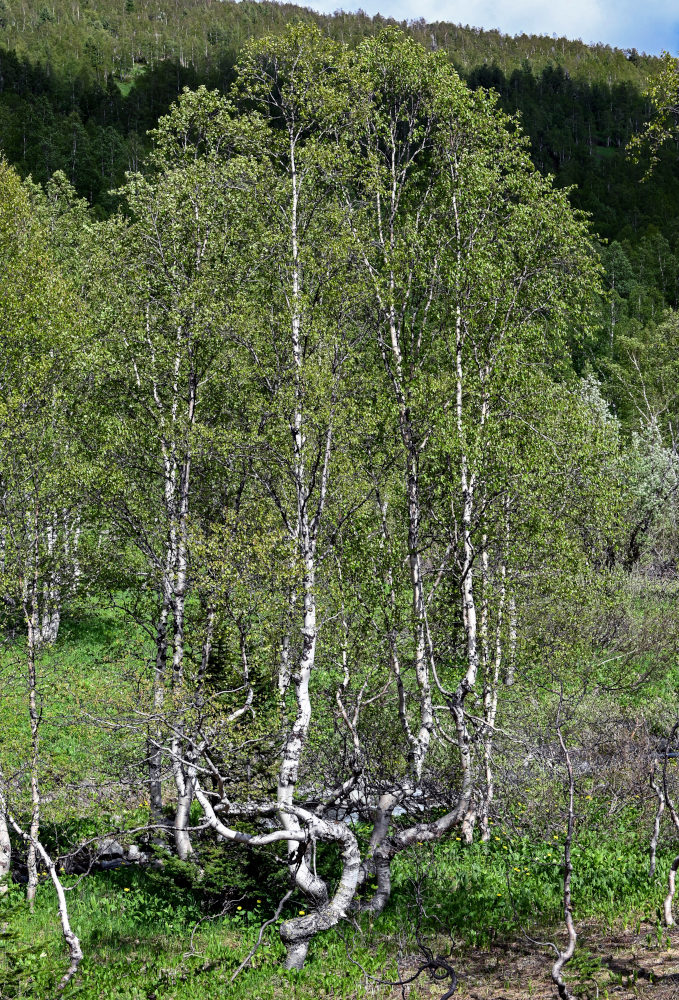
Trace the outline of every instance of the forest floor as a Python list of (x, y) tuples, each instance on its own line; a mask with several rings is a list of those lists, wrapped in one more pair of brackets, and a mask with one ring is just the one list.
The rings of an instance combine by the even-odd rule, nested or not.
[[(577, 996), (643, 1000), (679, 1000), (679, 930), (658, 932), (657, 924), (641, 923), (631, 928), (622, 927), (613, 933), (595, 920), (578, 927), (578, 950), (572, 963), (564, 972), (571, 988)], [(556, 994), (550, 976), (551, 959), (548, 950), (535, 947), (528, 942), (516, 941), (482, 949), (463, 951), (456, 965), (458, 988), (454, 997), (463, 1000), (552, 1000)], [(440, 997), (445, 989), (430, 986), (430, 996)], [(427, 996), (427, 991), (420, 988), (420, 996)], [(392, 995), (401, 998), (399, 990)]]
[[(191, 923), (174, 924), (172, 910), (146, 911), (151, 897), (144, 895), (139, 878), (122, 902), (121, 873), (112, 883), (108, 877), (81, 880), (75, 891), (71, 915), (81, 934), (86, 957), (80, 971), (63, 996), (94, 1000), (205, 1000), (221, 995), (236, 1000), (303, 1000), (440, 1000), (450, 988), (450, 980), (435, 982), (424, 973), (406, 988), (387, 985), (384, 980), (414, 976), (419, 964), (413, 941), (405, 942), (403, 913), (384, 914), (386, 926), (365, 926), (354, 935), (350, 925), (319, 940), (303, 973), (286, 973), (282, 968), (282, 949), (275, 933), (235, 984), (229, 984), (231, 974), (253, 939), (255, 926), (226, 918), (191, 928)], [(578, 920), (578, 949), (564, 972), (574, 998), (621, 1000), (679, 1000), (679, 929), (667, 929), (638, 915), (610, 922), (594, 918)], [(13, 887), (11, 905), (4, 899), (0, 911), (0, 937), (9, 948), (0, 957), (0, 1000), (29, 997), (39, 1000), (52, 1000), (56, 980), (65, 968), (65, 956), (47, 884), (40, 889), (35, 918), (27, 914), (20, 887)], [(550, 949), (532, 944), (517, 931), (482, 947), (458, 940), (451, 958), (459, 980), (454, 1000), (554, 1000), (556, 992), (550, 978)], [(424, 942), (435, 952), (448, 952), (451, 941), (429, 933)], [(560, 928), (544, 928), (541, 940), (560, 940)], [(407, 956), (396, 963), (396, 952)]]
[[(435, 952), (448, 953), (452, 940), (435, 936), (444, 927), (455, 942), (452, 961), (459, 980), (454, 1000), (547, 1000), (555, 997), (549, 948), (532, 945), (526, 938), (563, 940), (563, 815), (558, 797), (546, 804), (536, 794), (506, 810), (505, 822), (495, 824), (490, 842), (467, 845), (455, 836), (433, 848), (417, 845), (394, 862), (392, 902), (382, 916), (318, 936), (302, 973), (287, 973), (282, 969), (283, 948), (273, 927), (250, 966), (231, 983), (230, 978), (255, 941), (262, 922), (273, 914), (288, 882), (273, 854), (228, 850), (205, 837), (194, 842), (205, 877), (169, 858), (159, 869), (131, 865), (82, 877), (69, 868), (64, 875), (72, 924), (81, 940), (85, 957), (76, 978), (61, 995), (67, 1000), (254, 1000), (441, 1000), (451, 983), (431, 981), (425, 973), (403, 991), (382, 982), (417, 972), (413, 886), (417, 884), (427, 915), (422, 928), (424, 943)], [(657, 804), (644, 781), (630, 801), (613, 809), (608, 798), (587, 779), (580, 789), (578, 830), (573, 850), (573, 894), (579, 947), (564, 973), (575, 998), (679, 1000), (679, 929), (666, 930), (660, 922), (670, 866), (679, 851), (679, 841), (672, 828), (662, 827), (655, 878), (648, 877), (648, 841)], [(138, 664), (147, 661), (144, 640), (112, 619), (100, 617), (65, 636), (49, 665), (50, 694), (43, 717), (44, 833), (51, 852), (62, 857), (90, 838), (144, 827), (149, 818), (143, 790), (130, 783), (116, 799), (94, 791), (116, 786), (113, 778), (145, 751), (125, 728), (92, 725), (92, 717), (113, 718), (123, 703), (132, 714), (139, 689)], [(27, 911), (24, 885), (17, 880), (0, 900), (0, 1000), (52, 1000), (67, 963), (51, 884), (42, 876), (34, 916)], [(0, 661), (0, 753), (6, 760), (25, 760), (29, 732), (22, 706), (25, 688), (10, 656)], [(301, 895), (290, 900), (284, 917), (292, 916), (307, 904)], [(338, 872), (330, 854), (320, 859), (333, 879)], [(16, 844), (17, 875), (22, 863), (22, 847)]]

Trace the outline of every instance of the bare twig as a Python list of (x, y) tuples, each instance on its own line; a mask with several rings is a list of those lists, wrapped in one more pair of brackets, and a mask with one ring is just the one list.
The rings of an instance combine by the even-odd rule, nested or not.
[(232, 975), (229, 982), (233, 983), (235, 979), (239, 974), (249, 963), (254, 956), (261, 945), (264, 933), (269, 926), (276, 922), (280, 915), (285, 904), (295, 890), (291, 889), (281, 899), (273, 916), (262, 924), (260, 928), (257, 941), (237, 968)]
[(572, 866), (571, 851), (574, 829), (574, 773), (570, 753), (565, 742), (560, 720), (560, 704), (556, 726), (559, 743), (563, 754), (568, 776), (568, 820), (567, 833), (564, 845), (563, 901), (564, 915), (568, 937), (566, 948), (559, 950), (558, 956), (552, 967), (551, 974), (552, 979), (557, 988), (560, 1000), (570, 1000), (571, 995), (563, 976), (563, 968), (570, 960), (574, 954), (577, 938), (577, 934), (573, 920), (572, 912), (571, 889)]
[(650, 857), (649, 868), (650, 877), (653, 878), (656, 868), (656, 859), (657, 847), (659, 839), (661, 821), (665, 806), (665, 798), (664, 793), (655, 779), (656, 762), (654, 760), (651, 765), (649, 780), (650, 786), (657, 796), (658, 804), (654, 820), (653, 833), (650, 841), (649, 850)]

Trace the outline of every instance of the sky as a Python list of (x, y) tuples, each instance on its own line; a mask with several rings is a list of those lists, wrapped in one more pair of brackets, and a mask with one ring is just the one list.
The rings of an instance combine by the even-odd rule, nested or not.
[(571, 39), (580, 39), (588, 44), (601, 42), (625, 49), (632, 48), (655, 55), (666, 49), (677, 55), (679, 47), (679, 0), (555, 0), (354, 0), (298, 0), (301, 4), (329, 14), (340, 8), (350, 11), (361, 8), (371, 15), (377, 13), (400, 20), (424, 19), (428, 21), (445, 21), (489, 29), (496, 28), (512, 36), (520, 33), (564, 36)]

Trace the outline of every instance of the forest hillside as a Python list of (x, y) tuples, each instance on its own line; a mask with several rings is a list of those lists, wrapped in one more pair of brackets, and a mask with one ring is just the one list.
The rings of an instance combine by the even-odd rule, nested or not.
[[(247, 40), (283, 31), (291, 19), (317, 25), (327, 36), (353, 46), (382, 29), (386, 21), (359, 13), (325, 16), (286, 4), (217, 2), (164, 5), (140, 2), (83, 4), (54, 0), (51, 4), (2, 0), (0, 11), (0, 150), (21, 174), (43, 184), (58, 169), (101, 216), (112, 212), (115, 202), (110, 192), (123, 182), (125, 171), (139, 169), (149, 149), (147, 133), (186, 86), (230, 87), (238, 54)], [(649, 119), (652, 103), (642, 95), (650, 78), (661, 69), (659, 59), (601, 45), (593, 47), (564, 39), (530, 36), (508, 37), (496, 32), (445, 24), (428, 25), (416, 21), (400, 26), (429, 51), (443, 51), (469, 86), (494, 89), (505, 112), (519, 114), (522, 128), (530, 138), (532, 160), (542, 172), (554, 174), (558, 186), (572, 187), (571, 203), (591, 214), (594, 231), (608, 243), (602, 254), (615, 304), (610, 326), (629, 317), (642, 324), (655, 320), (666, 306), (677, 305), (679, 187), (673, 152), (665, 149), (652, 177), (644, 182), (645, 164), (634, 165), (624, 153), (629, 140)], [(598, 349), (606, 353), (611, 330)]]
[(679, 454), (679, 63), (582, 43), (340, 13), (330, 16), (275, 3), (0, 2), (0, 941), (0, 998), (150, 1000), (373, 998), (673, 997), (679, 968), (675, 891), (679, 859)]

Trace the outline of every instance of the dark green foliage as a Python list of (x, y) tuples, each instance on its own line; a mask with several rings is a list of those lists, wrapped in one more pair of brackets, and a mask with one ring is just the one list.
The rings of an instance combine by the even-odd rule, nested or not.
[[(679, 180), (672, 151), (665, 150), (657, 176), (641, 185), (646, 165), (631, 163), (625, 154), (626, 145), (648, 117), (651, 107), (637, 84), (614, 78), (589, 80), (570, 74), (563, 65), (549, 65), (539, 72), (528, 62), (508, 74), (495, 65), (476, 68), (465, 76), (471, 86), (492, 88), (500, 94), (503, 108), (511, 113), (519, 113), (522, 126), (530, 137), (532, 158), (541, 171), (554, 173), (560, 186), (575, 186), (571, 200), (579, 208), (591, 213), (595, 230), (607, 240), (628, 240), (634, 244), (645, 237), (649, 226), (656, 226), (675, 246), (676, 228), (667, 217), (676, 218), (675, 206), (679, 205)], [(664, 288), (667, 301), (673, 304), (676, 289)]]
[(177, 894), (191, 899), (201, 912), (216, 913), (226, 908), (230, 912), (236, 912), (236, 905), (241, 903), (244, 910), (253, 908), (263, 902), (274, 907), (287, 888), (288, 878), (287, 869), (276, 860), (274, 851), (260, 851), (256, 853), (241, 846), (227, 845), (195, 839), (195, 857), (189, 862), (184, 862), (168, 852), (158, 848), (156, 855), (162, 864), (145, 872), (145, 883), (160, 897), (176, 898)]
[[(354, 45), (382, 28), (386, 20), (360, 13), (326, 16), (284, 3), (190, 3), (167, 11), (156, 0), (110, 5), (106, 0), (90, 5), (30, 2), (20, 13), (8, 0), (1, 0), (0, 17), (5, 48), (0, 50), (0, 150), (20, 172), (43, 184), (59, 169), (100, 214), (108, 214), (115, 205), (109, 192), (123, 181), (125, 171), (138, 169), (150, 146), (145, 136), (186, 86), (206, 85), (228, 90), (239, 51), (248, 39), (282, 31), (292, 20), (315, 21), (331, 36)], [(631, 163), (624, 153), (629, 140), (650, 118), (650, 103), (641, 93), (661, 61), (604, 46), (588, 47), (579, 42), (531, 36), (510, 38), (497, 32), (415, 21), (404, 27), (427, 48), (443, 49), (470, 86), (496, 89), (504, 109), (518, 114), (531, 142), (532, 158), (541, 171), (555, 173), (558, 186), (572, 186), (572, 204), (590, 213), (595, 231), (608, 241), (618, 241), (636, 277), (631, 288), (615, 287), (613, 319), (656, 322), (665, 307), (677, 305), (679, 182), (672, 149), (662, 152), (653, 176), (641, 184), (647, 165)], [(605, 316), (597, 354), (607, 356), (612, 349), (610, 316)]]

